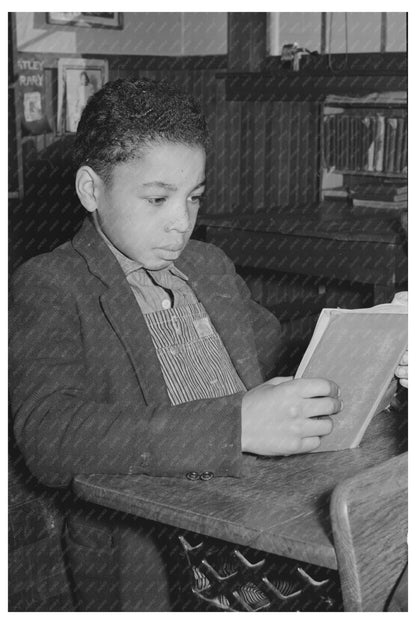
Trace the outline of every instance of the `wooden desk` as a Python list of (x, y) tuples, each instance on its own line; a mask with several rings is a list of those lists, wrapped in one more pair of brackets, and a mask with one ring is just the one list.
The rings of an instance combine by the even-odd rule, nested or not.
[(213, 243), (223, 249), (236, 265), (325, 278), (332, 278), (372, 285), (374, 289), (374, 304), (383, 303), (392, 299), (398, 284), (407, 281), (407, 257), (404, 236), (400, 234), (398, 222), (391, 219), (355, 217), (344, 211), (333, 216), (311, 210), (310, 216), (295, 211), (269, 216), (262, 214), (246, 216), (225, 215), (202, 216), (197, 223), (206, 228), (206, 241)]
[(374, 418), (364, 437), (360, 448), (332, 453), (318, 453), (280, 458), (258, 459), (248, 455), (245, 460), (252, 476), (239, 479), (227, 478), (216, 478), (206, 482), (192, 482), (184, 478), (168, 478), (141, 476), (108, 476), (104, 475), (78, 476), (74, 481), (75, 492), (83, 498), (101, 505), (184, 529), (330, 568), (337, 569), (337, 559), (332, 537), (329, 510), (330, 495), (336, 484), (366, 468), (405, 451), (407, 447), (406, 440), (407, 420), (404, 414), (385, 412)]

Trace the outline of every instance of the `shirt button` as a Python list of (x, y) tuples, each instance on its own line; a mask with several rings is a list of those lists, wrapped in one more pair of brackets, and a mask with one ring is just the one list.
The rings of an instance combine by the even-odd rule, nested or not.
[(200, 476), (198, 472), (193, 471), (186, 473), (186, 478), (189, 480), (193, 481), (198, 480)]
[(169, 299), (165, 299), (162, 301), (162, 305), (163, 309), (169, 309), (171, 307), (171, 303)]
[(170, 347), (169, 350), (171, 354), (171, 355), (176, 356), (177, 354), (177, 349), (173, 347)]
[(213, 478), (214, 476), (214, 474), (213, 473), (209, 471), (202, 472), (199, 478), (204, 481), (207, 481)]

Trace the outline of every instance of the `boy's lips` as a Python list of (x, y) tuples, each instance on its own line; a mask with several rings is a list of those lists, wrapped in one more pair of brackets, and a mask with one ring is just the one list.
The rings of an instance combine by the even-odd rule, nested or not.
[(180, 243), (182, 244), (170, 245), (168, 245), (159, 247), (159, 250), (167, 252), (171, 252), (176, 253), (182, 251), (184, 247), (184, 243)]
[(176, 259), (180, 255), (183, 250), (183, 246), (179, 246), (181, 247), (167, 247), (159, 248), (159, 252), (162, 257), (166, 259), (171, 260)]

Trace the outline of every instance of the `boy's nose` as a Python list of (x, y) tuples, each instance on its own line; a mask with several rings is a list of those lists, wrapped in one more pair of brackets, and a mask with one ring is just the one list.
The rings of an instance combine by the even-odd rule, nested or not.
[(190, 225), (190, 217), (188, 208), (186, 204), (184, 205), (179, 205), (175, 206), (171, 213), (170, 218), (168, 222), (165, 227), (166, 231), (175, 230), (179, 232), (184, 233), (189, 229)]

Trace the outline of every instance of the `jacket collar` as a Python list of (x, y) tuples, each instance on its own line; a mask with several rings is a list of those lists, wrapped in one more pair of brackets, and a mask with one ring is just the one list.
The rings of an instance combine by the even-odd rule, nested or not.
[(103, 284), (110, 286), (122, 280), (124, 276), (121, 268), (115, 257), (110, 251), (105, 243), (96, 230), (91, 218), (86, 217), (81, 227), (71, 242), (74, 248), (85, 260), (91, 273), (100, 279)]
[(161, 404), (170, 405), (170, 403), (162, 373), (147, 325), (129, 285), (117, 260), (104, 241), (99, 235), (90, 220), (86, 218), (80, 230), (73, 239), (73, 247), (85, 260), (91, 273), (97, 277), (103, 285), (99, 298), (102, 309), (108, 321), (120, 339), (130, 359), (145, 400), (148, 405)]

